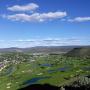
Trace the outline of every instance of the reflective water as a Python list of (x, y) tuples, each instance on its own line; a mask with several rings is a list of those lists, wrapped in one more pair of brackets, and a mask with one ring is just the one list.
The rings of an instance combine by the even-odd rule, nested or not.
[(90, 71), (90, 67), (88, 67), (90, 66), (86, 67), (81, 68), (86, 71)]
[(39, 80), (47, 79), (51, 77), (49, 76), (45, 77), (36, 77), (26, 81), (26, 82), (23, 83), (23, 85), (29, 85), (37, 83)]
[(53, 65), (49, 64), (42, 64), (39, 66), (43, 66), (50, 67)]
[(49, 70), (46, 72), (50, 73), (54, 73), (59, 71), (63, 72), (71, 70), (71, 67), (63, 67), (53, 70)]

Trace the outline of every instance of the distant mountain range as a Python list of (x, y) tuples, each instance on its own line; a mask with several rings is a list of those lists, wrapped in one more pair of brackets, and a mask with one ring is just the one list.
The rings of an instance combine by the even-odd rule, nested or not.
[(37, 47), (23, 48), (12, 47), (10, 48), (0, 48), (0, 53), (13, 52), (24, 52), (37, 53), (66, 53), (74, 49), (75, 48), (83, 48), (87, 47), (90, 48), (90, 46), (37, 46)]

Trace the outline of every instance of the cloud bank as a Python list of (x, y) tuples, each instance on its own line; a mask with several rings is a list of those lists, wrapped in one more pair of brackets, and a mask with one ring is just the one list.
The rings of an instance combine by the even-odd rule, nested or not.
[(37, 9), (38, 8), (40, 7), (38, 5), (34, 3), (30, 3), (30, 4), (19, 6), (21, 5), (15, 5), (11, 7), (6, 8), (11, 11), (32, 11)]
[(11, 20), (18, 21), (23, 21), (36, 22), (41, 22), (49, 20), (59, 19), (64, 17), (68, 15), (67, 14), (66, 12), (49, 12), (47, 13), (34, 13), (30, 15), (24, 13), (20, 14), (9, 15), (5, 15), (4, 17)]
[[(15, 13), (8, 15), (2, 15), (3, 18), (6, 18), (13, 21), (29, 22), (39, 22), (50, 21), (54, 20), (59, 19), (62, 21), (69, 22), (86, 22), (90, 21), (90, 17), (76, 17), (72, 19), (71, 18), (67, 19), (64, 17), (68, 16), (66, 11), (61, 12), (63, 11), (59, 11), (51, 12), (53, 11), (45, 12), (41, 12), (43, 13), (37, 12), (35, 11), (39, 8), (41, 7), (37, 4), (35, 3), (28, 3), (30, 4), (22, 5), (14, 5), (7, 8), (7, 10), (8, 10)], [(27, 12), (31, 12), (31, 14), (29, 13), (28, 15)]]
[(0, 47), (6, 48), (7, 47), (13, 47), (11, 46), (16, 47), (23, 47), (21, 48), (29, 47), (42, 46), (61, 46), (74, 45), (81, 45), (81, 40), (73, 38), (72, 39), (70, 38), (55, 38), (57, 39), (53, 38), (49, 38), (45, 39), (28, 39), (26, 40), (22, 39), (16, 40), (6, 41), (2, 41), (1, 39), (0, 44), (1, 42)]
[[(12, 11), (16, 12), (13, 14), (7, 15), (2, 15), (4, 19), (5, 18), (6, 18), (10, 20), (15, 21), (30, 22), (38, 22), (51, 21), (57, 19), (61, 19), (67, 16), (67, 12), (63, 11), (62, 13), (62, 11), (58, 11), (52, 12), (51, 11), (47, 12), (39, 13), (41, 12), (36, 12), (35, 10), (40, 7), (38, 6), (40, 5), (38, 5), (35, 3), (30, 3), (26, 5), (15, 5), (7, 8), (8, 11), (9, 9), (12, 13)], [(27, 14), (26, 10), (27, 11), (32, 11), (32, 13), (31, 14)], [(17, 14), (16, 10), (17, 11), (19, 12)], [(34, 10), (35, 12), (33, 12)]]
[(73, 19), (68, 19), (69, 22), (83, 22), (90, 21), (90, 17), (77, 17)]

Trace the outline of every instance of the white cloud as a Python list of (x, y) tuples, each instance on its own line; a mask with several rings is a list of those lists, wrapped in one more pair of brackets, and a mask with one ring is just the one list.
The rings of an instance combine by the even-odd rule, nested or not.
[[(17, 13), (9, 15), (2, 15), (3, 18), (6, 18), (10, 20), (16, 21), (20, 21), (25, 22), (25, 21), (32, 22), (43, 22), (49, 20), (49, 21), (55, 19), (63, 19), (63, 17), (67, 16), (67, 13), (65, 12), (58, 11), (54, 12), (42, 13), (37, 12), (33, 12), (33, 11), (37, 9), (38, 7), (39, 9), (39, 5), (38, 5), (34, 3), (30, 3), (26, 5), (15, 5), (7, 8), (8, 10), (13, 11), (19, 11), (19, 13)], [(28, 14), (25, 12), (23, 11), (30, 11), (34, 13), (31, 14)], [(22, 10), (23, 13), (21, 13)]]
[(21, 5), (15, 5), (11, 7), (6, 8), (11, 11), (32, 11), (37, 9), (38, 8), (40, 7), (38, 5), (34, 3), (30, 3), (30, 4), (19, 6)]
[(68, 19), (69, 22), (83, 22), (90, 21), (90, 17), (77, 17), (73, 19)]
[(4, 18), (7, 18), (11, 20), (18, 21), (23, 21), (36, 22), (41, 22), (49, 20), (58, 19), (62, 18), (68, 15), (67, 14), (66, 12), (49, 12), (47, 13), (34, 13), (29, 15), (29, 14), (22, 13), (22, 14), (6, 15), (4, 15)]
[(17, 43), (18, 47), (28, 47), (41, 46), (64, 46), (67, 45), (65, 46), (70, 45), (80, 45), (80, 43), (81, 41), (77, 39), (73, 39), (72, 37), (72, 39), (66, 38), (55, 38), (57, 39), (53, 38), (49, 39), (48, 38), (46, 39), (32, 39), (28, 40), (30, 39), (24, 40), (16, 40), (12, 42)]
[(85, 38), (80, 39), (82, 38), (47, 38), (45, 39), (24, 39), (12, 40), (6, 41), (8, 40), (3, 40), (3, 43), (1, 39), (0, 41), (0, 46), (1, 48), (12, 47), (18, 47), (22, 48), (29, 47), (42, 46), (63, 46), (76, 45), (90, 45), (90, 40), (88, 37), (87, 39)]

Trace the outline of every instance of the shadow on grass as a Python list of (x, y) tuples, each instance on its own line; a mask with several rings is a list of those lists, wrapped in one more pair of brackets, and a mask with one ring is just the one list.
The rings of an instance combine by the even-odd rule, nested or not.
[(90, 90), (90, 87), (86, 86), (75, 87), (69, 86), (60, 87), (54, 86), (47, 84), (42, 85), (40, 84), (34, 84), (20, 89), (18, 90)]
[(34, 84), (20, 89), (18, 90), (60, 90), (60, 88), (58, 87), (47, 84), (42, 85), (40, 84)]

